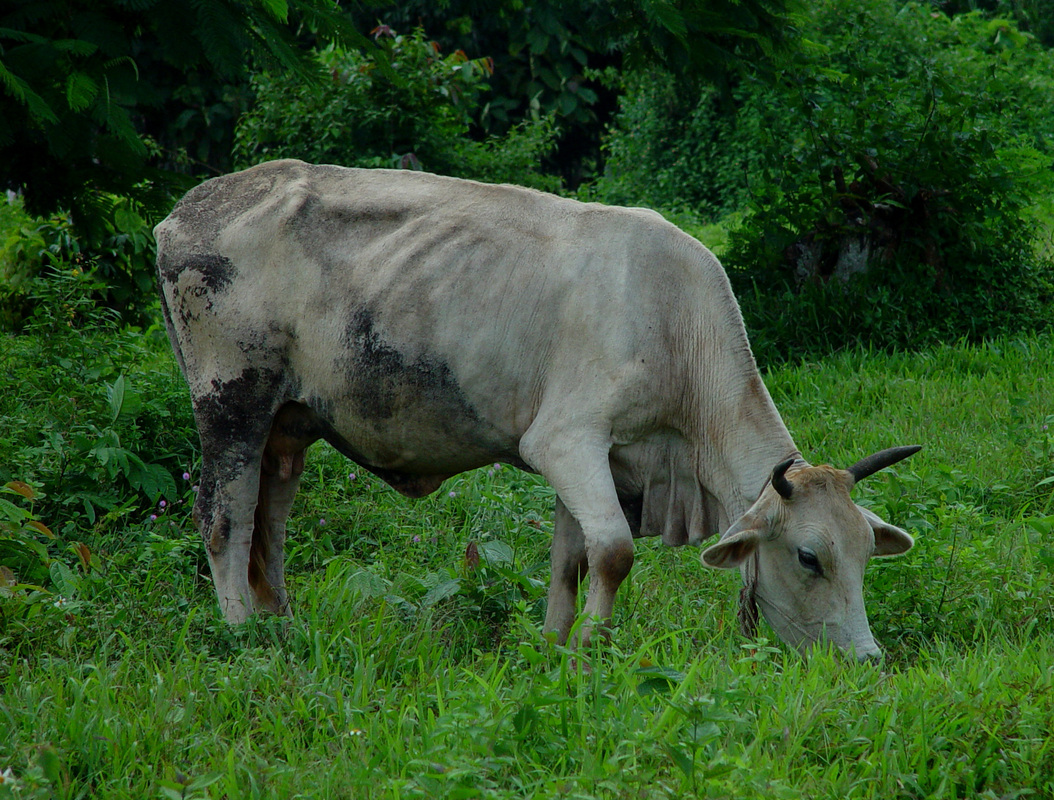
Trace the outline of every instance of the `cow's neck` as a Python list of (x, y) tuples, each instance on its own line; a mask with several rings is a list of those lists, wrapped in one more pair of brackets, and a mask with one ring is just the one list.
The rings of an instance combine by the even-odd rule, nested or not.
[(708, 403), (697, 411), (702, 426), (698, 432), (697, 470), (700, 481), (719, 502), (724, 513), (722, 523), (728, 525), (740, 517), (757, 499), (776, 465), (787, 458), (800, 458), (800, 453), (776, 408), (755, 366), (753, 358), (748, 348), (737, 361), (724, 364), (719, 374), (705, 376), (710, 382), (710, 390), (704, 389), (700, 396), (708, 398)]

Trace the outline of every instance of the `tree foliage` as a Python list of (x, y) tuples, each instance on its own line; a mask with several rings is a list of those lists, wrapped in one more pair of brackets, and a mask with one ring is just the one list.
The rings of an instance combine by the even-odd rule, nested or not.
[(358, 12), (356, 18), (363, 29), (379, 20), (405, 31), (421, 24), (446, 52), (461, 51), (494, 58), (493, 92), (482, 106), (476, 122), (484, 134), (500, 133), (525, 119), (553, 115), (560, 129), (560, 142), (549, 166), (572, 188), (592, 178), (601, 162), (600, 138), (616, 107), (617, 77), (624, 69), (663, 65), (678, 77), (682, 92), (693, 96), (709, 84), (727, 87), (747, 64), (759, 68), (791, 41), (789, 13), (795, 0), (575, 0), (543, 0), (526, 4), (521, 0), (407, 0)]
[[(338, 9), (332, 0), (9, 0), (0, 11), (0, 187), (21, 190), (29, 212), (64, 212), (41, 227), (103, 285), (102, 302), (140, 321), (151, 297), (149, 221), (168, 206), (176, 184), (282, 155), (365, 166), (397, 166), (574, 191), (604, 200), (712, 218), (732, 212), (748, 214), (726, 260), (746, 293), (781, 301), (760, 306), (753, 324), (785, 334), (805, 319), (820, 339), (832, 330), (877, 331), (885, 344), (914, 344), (936, 336), (985, 335), (1015, 321), (1037, 322), (1050, 294), (1050, 267), (1037, 254), (1030, 206), (1051, 189), (1050, 159), (1054, 154), (1054, 70), (1042, 11), (1051, 0), (945, 0), (935, 3), (830, 0), (805, 7), (793, 0), (499, 0), (361, 1)], [(38, 256), (24, 259), (22, 246), (4, 246), (0, 255), (0, 317), (17, 321), (31, 311), (33, 279), (55, 254), (33, 244)]]
[(169, 168), (187, 162), (184, 146), (194, 139), (210, 143), (192, 156), (203, 160), (199, 167), (225, 169), (230, 141), (213, 140), (207, 133), (224, 101), (237, 107), (238, 84), (247, 80), (249, 66), (258, 62), (305, 74), (306, 51), (299, 43), (306, 31), (320, 38), (365, 41), (328, 0), (214, 0), (9, 0), (0, 14), (0, 187), (24, 191), (28, 209), (43, 214), (60, 209), (73, 210), (78, 224), (88, 224), (98, 217), (91, 198), (101, 192), (129, 196), (157, 204), (168, 196), (148, 189), (167, 189), (174, 175)]
[[(253, 76), (254, 109), (242, 117), (236, 130), (235, 161), (240, 167), (272, 158), (291, 157), (318, 163), (335, 163), (347, 166), (421, 169), (445, 174), (554, 189), (557, 180), (538, 171), (541, 156), (551, 147), (551, 126), (544, 120), (515, 127), (505, 135), (478, 142), (467, 137), (469, 126), (487, 90), (493, 67), (490, 58), (471, 59), (461, 50), (446, 55), (419, 29), (405, 36), (385, 25), (373, 31), (379, 47), (367, 52), (329, 47), (317, 54), (321, 80), (307, 84), (288, 74), (263, 72)], [(380, 69), (380, 57), (389, 68)]]
[(889, 346), (916, 346), (931, 341), (956, 337), (983, 338), (1007, 329), (1047, 324), (1054, 283), (1054, 264), (1037, 247), (1033, 203), (1054, 188), (1050, 131), (1054, 116), (1054, 57), (1007, 19), (973, 13), (951, 18), (914, 3), (902, 6), (883, 0), (830, 0), (815, 7), (812, 19), (816, 44), (783, 73), (778, 87), (757, 91), (748, 104), (765, 158), (750, 179), (751, 211), (728, 256), (729, 266), (741, 269), (769, 300), (757, 307), (756, 326), (776, 330), (781, 339), (827, 348), (838, 335)]

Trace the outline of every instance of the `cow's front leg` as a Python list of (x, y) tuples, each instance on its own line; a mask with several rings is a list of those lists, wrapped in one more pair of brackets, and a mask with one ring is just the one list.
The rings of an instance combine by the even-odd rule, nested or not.
[(588, 562), (582, 529), (561, 500), (557, 497), (554, 520), (554, 532), (551, 553), (551, 576), (544, 629), (546, 633), (555, 632), (557, 643), (564, 644), (567, 640), (576, 614), (576, 602), (580, 583), (588, 572)]
[[(583, 612), (585, 618), (579, 628), (578, 639), (579, 647), (588, 644), (595, 626), (604, 627), (611, 616), (617, 589), (630, 571), (633, 561), (633, 543), (630, 529), (618, 499), (608, 461), (609, 444), (595, 439), (590, 444), (579, 435), (533, 426), (521, 440), (520, 451), (525, 461), (549, 480), (563, 504), (580, 527), (590, 581), (587, 599)], [(555, 590), (556, 608), (547, 611), (547, 623), (552, 622), (559, 634), (567, 624), (568, 607), (573, 608), (573, 596), (569, 590), (567, 576), (553, 574), (550, 583), (564, 584)], [(575, 547), (562, 536), (563, 541), (555, 541), (554, 568), (566, 567), (569, 558), (574, 557)], [(551, 587), (550, 600), (554, 599), (554, 591)]]

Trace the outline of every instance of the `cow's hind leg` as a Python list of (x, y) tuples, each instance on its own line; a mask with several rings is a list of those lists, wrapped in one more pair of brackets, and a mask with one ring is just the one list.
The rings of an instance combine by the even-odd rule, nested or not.
[(580, 584), (588, 572), (588, 561), (582, 529), (561, 500), (557, 497), (554, 522), (554, 533), (551, 551), (551, 575), (544, 629), (546, 633), (555, 632), (557, 642), (561, 644), (566, 642), (576, 614), (576, 602)]
[(292, 615), (285, 581), (284, 558), (287, 520), (292, 507), (304, 467), (305, 450), (302, 446), (291, 453), (274, 447), (275, 438), (273, 433), (264, 455), (249, 567), (249, 581), (258, 606), (280, 615)]
[(275, 415), (263, 454), (259, 494), (249, 564), (249, 582), (255, 596), (257, 606), (281, 615), (291, 615), (284, 571), (284, 552), (287, 522), (304, 468), (306, 448), (319, 438), (321, 430), (318, 420), (312, 411), (300, 403), (288, 402), (281, 407)]
[(194, 510), (194, 516), (203, 539), (219, 604), (226, 620), (233, 624), (244, 622), (253, 612), (253, 604), (249, 581), (250, 550), (255, 524), (255, 514), (260, 486), (260, 458), (263, 442), (254, 448), (248, 442), (234, 449), (219, 449), (209, 442), (203, 429), (202, 477)]
[(220, 607), (226, 619), (233, 624), (244, 622), (254, 611), (254, 593), (250, 586), (250, 553), (258, 520), (257, 509), (261, 493), (262, 461), (275, 413), (275, 396), (280, 374), (245, 368), (237, 378), (222, 383), (213, 381), (208, 392), (195, 396), (194, 409), (202, 444), (202, 473), (193, 515), (203, 538)]

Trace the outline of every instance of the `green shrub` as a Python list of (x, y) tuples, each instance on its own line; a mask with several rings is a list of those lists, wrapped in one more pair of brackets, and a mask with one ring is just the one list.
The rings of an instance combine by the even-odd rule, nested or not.
[(316, 163), (335, 163), (347, 166), (421, 169), (464, 177), (511, 181), (554, 189), (553, 179), (538, 172), (540, 158), (552, 147), (553, 131), (549, 122), (525, 123), (505, 137), (478, 142), (468, 138), (470, 123), (481, 102), (493, 66), (489, 58), (469, 59), (461, 50), (444, 57), (419, 28), (412, 35), (398, 35), (383, 26), (374, 33), (389, 68), (383, 67), (376, 54), (328, 47), (318, 53), (318, 66), (327, 76), (320, 86), (308, 86), (293, 74), (258, 73), (252, 80), (257, 99), (252, 110), (241, 118), (236, 131), (234, 153), (236, 166), (245, 167), (262, 160), (290, 157)]
[(69, 213), (57, 214), (45, 219), (33, 217), (23, 210), (21, 198), (15, 197), (0, 205), (0, 330), (20, 330), (35, 316), (56, 310), (38, 301), (43, 297), (66, 291), (61, 286), (51, 291), (43, 285), (54, 276), (68, 275), (67, 265), (88, 277), (79, 284), (77, 302), (79, 312), (86, 315), (93, 306), (113, 310), (125, 323), (142, 325), (149, 319), (150, 311), (156, 304), (156, 279), (154, 273), (154, 243), (149, 223), (135, 202), (127, 198), (100, 194), (92, 198), (91, 226), (75, 230)]
[(981, 339), (1003, 331), (1047, 325), (1054, 291), (1054, 261), (1038, 247), (1034, 202), (1052, 190), (1050, 125), (1054, 118), (1054, 58), (1004, 19), (989, 20), (975, 13), (952, 19), (912, 3), (901, 8), (884, 0), (861, 3), (838, 0), (814, 6), (812, 23), (818, 46), (784, 75), (780, 86), (769, 93), (766, 115), (767, 160), (753, 181), (750, 213), (732, 240), (726, 260), (745, 302), (748, 327), (760, 332), (765, 355), (787, 357), (861, 340), (885, 347), (918, 346), (949, 338)]
[(34, 290), (34, 281), (45, 267), (76, 249), (68, 215), (56, 215), (46, 220), (34, 218), (24, 211), (21, 198), (12, 197), (0, 204), (0, 330), (11, 330), (19, 327), (31, 310), (31, 296)]
[(591, 189), (597, 198), (605, 202), (623, 205), (647, 205), (673, 214), (684, 213), (702, 219), (711, 219), (739, 209), (749, 200), (748, 179), (765, 155), (759, 145), (762, 116), (750, 108), (758, 88), (751, 84), (735, 88), (733, 100), (724, 100), (715, 88), (706, 88), (697, 99), (681, 91), (672, 75), (659, 71), (628, 73), (624, 76), (618, 116), (605, 141), (606, 163), (604, 172)]
[(664, 73), (629, 75), (617, 124), (607, 138), (608, 166), (592, 193), (606, 202), (651, 205), (678, 219), (709, 220), (744, 208), (721, 254), (737, 288), (757, 352), (764, 362), (829, 351), (858, 340), (883, 347), (917, 346), (960, 337), (976, 340), (1007, 330), (1045, 326), (1054, 294), (1054, 256), (1039, 218), (1054, 192), (1054, 56), (1007, 20), (971, 13), (949, 18), (926, 5), (828, 0), (802, 13), (800, 48), (773, 84), (744, 78), (726, 99), (711, 91), (689, 100)]
[(167, 337), (161, 329), (118, 328), (116, 313), (95, 304), (92, 298), (101, 288), (97, 279), (68, 264), (34, 281), (33, 314), (25, 321), (23, 335), (4, 334), (0, 347), (0, 368), (10, 374), (9, 389), (0, 400), (0, 415), (6, 422), (0, 429), (0, 484), (17, 480), (39, 488), (37, 508), (57, 534), (130, 516), (144, 519), (162, 499), (166, 506), (180, 499), (182, 483), (178, 477), (190, 468), (196, 441), (183, 382), (171, 361)]

